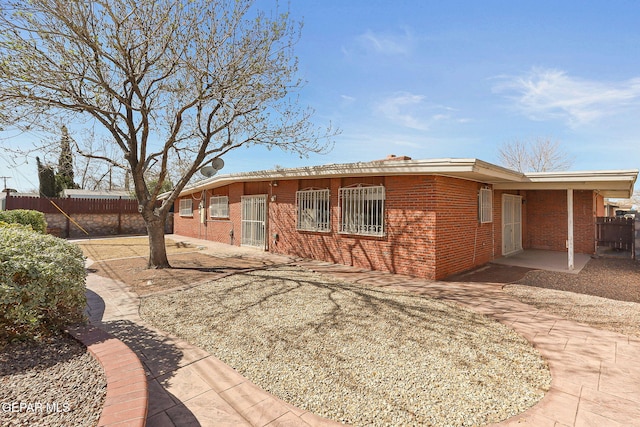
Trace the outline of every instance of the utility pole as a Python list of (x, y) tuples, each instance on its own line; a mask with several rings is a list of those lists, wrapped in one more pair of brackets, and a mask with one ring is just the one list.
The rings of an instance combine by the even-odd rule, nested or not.
[(5, 176), (0, 176), (0, 179), (2, 179), (4, 180), (4, 184), (3, 191), (6, 191), (8, 189), (7, 184), (7, 179), (11, 179), (11, 177)]

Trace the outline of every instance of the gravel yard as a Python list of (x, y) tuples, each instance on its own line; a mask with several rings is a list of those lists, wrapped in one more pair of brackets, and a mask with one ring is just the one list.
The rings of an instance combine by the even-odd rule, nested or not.
[(0, 349), (0, 426), (96, 426), (101, 413), (106, 391), (106, 382), (102, 368), (99, 363), (87, 352), (85, 347), (67, 335), (63, 335), (45, 339), (40, 343), (14, 343)]
[(528, 272), (513, 285), (506, 285), (504, 290), (520, 300), (554, 314), (599, 328), (629, 335), (640, 336), (640, 263), (629, 259), (620, 259), (600, 258), (590, 260), (586, 267), (578, 274), (572, 274), (537, 270)]
[(260, 387), (300, 408), (334, 420), (355, 425), (481, 425), (502, 420), (522, 412), (539, 401), (551, 383), (547, 365), (526, 340), (504, 325), (445, 302), (345, 283), (298, 267), (273, 267), (252, 272), (242, 272), (185, 290), (145, 297), (142, 301), (141, 314), (144, 319), (205, 349), (239, 371)]

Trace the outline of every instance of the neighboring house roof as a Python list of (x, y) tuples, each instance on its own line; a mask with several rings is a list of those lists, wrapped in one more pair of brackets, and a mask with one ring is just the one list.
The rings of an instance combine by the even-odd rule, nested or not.
[(132, 199), (135, 197), (128, 191), (123, 191), (119, 190), (107, 191), (108, 190), (97, 191), (78, 189), (64, 189), (62, 193), (62, 197), (79, 198), (107, 199)]
[(185, 188), (180, 195), (186, 195), (240, 181), (284, 180), (288, 179), (404, 175), (436, 175), (447, 176), (491, 184), (497, 189), (512, 190), (572, 189), (579, 190), (596, 190), (605, 197), (631, 197), (638, 174), (638, 170), (623, 170), (568, 172), (551, 172), (523, 173), (515, 171), (477, 159), (454, 159), (450, 158), (440, 159), (413, 160), (406, 158), (391, 158), (378, 161), (291, 168), (219, 175), (199, 181)]
[[(32, 197), (36, 198), (40, 195), (36, 193), (25, 193), (15, 192), (11, 192), (9, 197)], [(2, 199), (6, 198), (6, 192), (0, 192), (0, 199)]]

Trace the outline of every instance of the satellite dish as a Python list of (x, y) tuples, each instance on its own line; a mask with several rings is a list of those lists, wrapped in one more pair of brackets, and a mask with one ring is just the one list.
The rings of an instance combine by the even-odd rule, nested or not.
[(213, 168), (214, 169), (217, 171), (221, 170), (224, 166), (224, 161), (220, 158), (216, 158), (212, 160), (211, 165)]
[(205, 166), (200, 169), (200, 173), (206, 177), (210, 177), (216, 174), (218, 170), (211, 166)]

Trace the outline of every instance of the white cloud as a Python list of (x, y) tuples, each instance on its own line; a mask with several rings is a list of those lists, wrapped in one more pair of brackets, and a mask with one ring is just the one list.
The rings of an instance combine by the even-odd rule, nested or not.
[(514, 100), (516, 108), (529, 118), (535, 120), (559, 119), (566, 121), (571, 127), (594, 122), (604, 117), (619, 113), (632, 106), (638, 106), (640, 99), (640, 77), (621, 82), (607, 82), (588, 80), (569, 76), (566, 72), (553, 69), (534, 68), (531, 72), (523, 76), (502, 76), (498, 78), (503, 81), (493, 87), (495, 93), (505, 93), (510, 98)]
[(451, 115), (455, 110), (449, 107), (429, 104), (425, 101), (425, 96), (406, 92), (399, 92), (381, 100), (374, 105), (374, 113), (379, 116), (391, 121), (400, 126), (417, 130), (427, 130), (436, 122), (440, 122), (454, 120)]
[(376, 113), (402, 126), (422, 130), (426, 130), (428, 126), (420, 112), (424, 98), (424, 96), (407, 93), (400, 93), (387, 98), (378, 103), (375, 107)]
[(341, 102), (340, 103), (341, 106), (344, 107), (350, 106), (352, 104), (356, 101), (356, 98), (355, 97), (343, 94), (344, 95), (340, 95)]
[(383, 55), (410, 55), (415, 45), (415, 38), (409, 29), (405, 29), (404, 32), (396, 33), (390, 33), (376, 32), (369, 30), (359, 35), (355, 39), (355, 44), (348, 48), (343, 48), (343, 53), (348, 54), (359, 52), (371, 52)]

